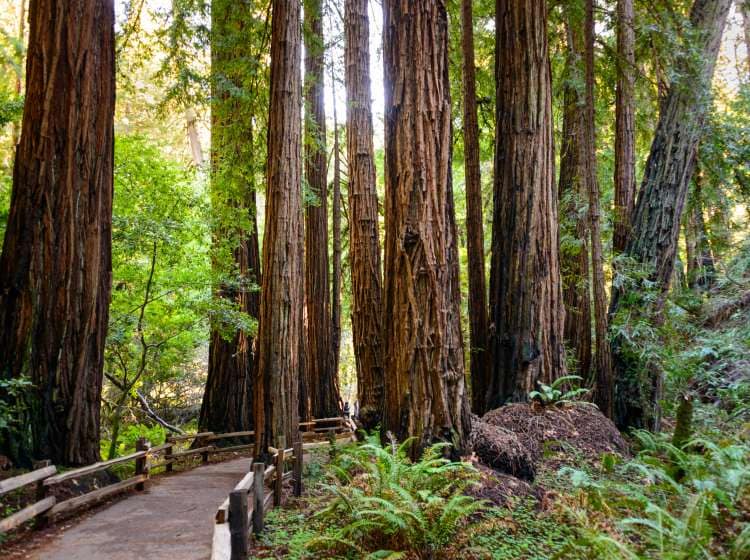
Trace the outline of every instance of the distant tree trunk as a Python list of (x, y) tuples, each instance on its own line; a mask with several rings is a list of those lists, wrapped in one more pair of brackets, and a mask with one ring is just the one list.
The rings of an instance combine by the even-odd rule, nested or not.
[(317, 199), (317, 203), (307, 205), (305, 209), (305, 284), (307, 319), (306, 374), (312, 416), (320, 418), (336, 416), (341, 413), (337, 374), (332, 370), (331, 351), (331, 321), (329, 277), (327, 191), (327, 163), (324, 91), (324, 44), (321, 0), (304, 0), (305, 32), (305, 104), (306, 108), (305, 125), (305, 175), (308, 187)]
[(354, 352), (356, 364), (360, 420), (366, 429), (373, 429), (380, 421), (382, 416), (383, 396), (384, 354), (382, 324), (383, 317), (381, 267), (375, 166), (374, 162), (373, 131), (371, 107), (368, 0), (345, 0), (345, 52), (347, 107), (347, 139), (349, 222), (349, 245), (351, 268), (352, 298), (351, 313)]
[[(187, 108), (185, 112), (186, 125), (193, 163), (196, 167), (200, 167), (204, 164), (203, 152), (196, 124), (197, 118), (196, 111), (192, 108)], [(217, 14), (215, 13), (222, 5), (218, 2), (212, 5), (212, 26), (217, 20)], [(214, 51), (218, 42), (214, 41), (214, 46), (212, 46), (212, 65), (216, 64), (218, 56)]]
[(583, 19), (571, 10), (567, 15), (566, 28), (568, 48), (566, 64), (566, 77), (564, 91), (563, 130), (560, 158), (559, 189), (561, 212), (565, 217), (561, 225), (564, 234), (560, 254), (560, 262), (565, 308), (565, 321), (564, 334), (566, 343), (573, 349), (577, 364), (576, 373), (588, 381), (591, 372), (592, 356), (592, 344), (589, 251), (589, 221), (585, 211), (588, 206), (587, 174), (585, 97), (583, 83), (584, 68), (583, 59)]
[(463, 344), (460, 322), (460, 293), (457, 240), (451, 179), (451, 125), (448, 56), (448, 21), (444, 2), (421, 0), (406, 3), (399, 0), (385, 0), (384, 11), (386, 231), (384, 309), (384, 340), (387, 347), (383, 427), (401, 439), (412, 435), (417, 441), (411, 452), (416, 455), (422, 446), (437, 440), (452, 442), (455, 449), (462, 449), (470, 429), (469, 407), (465, 392)]
[(634, 87), (635, 79), (635, 41), (633, 0), (617, 0), (617, 79), (615, 109), (615, 171), (614, 175), (615, 201), (613, 243), (613, 251), (616, 256), (625, 250), (630, 228), (630, 219), (633, 211), (636, 190), (635, 167), (635, 133), (634, 129), (635, 109)]
[[(668, 95), (663, 104), (632, 220), (633, 228), (624, 255), (635, 265), (647, 273), (649, 284), (657, 287), (656, 299), (652, 302), (644, 297), (654, 291), (636, 279), (615, 283), (609, 314), (614, 315), (624, 306), (629, 314), (637, 313), (659, 323), (672, 278), (681, 218), (690, 179), (693, 172), (695, 152), (706, 113), (711, 104), (710, 85), (731, 0), (695, 0), (691, 12), (691, 50), (700, 53), (700, 57), (685, 56), (678, 63), (675, 82), (671, 84)], [(613, 339), (615, 375), (615, 421), (620, 428), (641, 427), (658, 429), (660, 422), (659, 400), (661, 395), (662, 375), (655, 364), (642, 364), (621, 335)]]
[(480, 415), (487, 411), (487, 390), (489, 383), (487, 360), (488, 341), (487, 330), (488, 314), (486, 292), (484, 253), (484, 237), (479, 147), (479, 130), (478, 126), (475, 75), (472, 4), (471, 0), (462, 0), (462, 40), (463, 62), (464, 124), (464, 145), (467, 213), (466, 217), (469, 291), (470, 366), (471, 370), (472, 406), (473, 412)]
[(333, 102), (333, 110), (334, 138), (333, 155), (334, 168), (333, 177), (332, 224), (333, 234), (333, 268), (331, 306), (331, 370), (338, 379), (341, 338), (341, 290), (342, 268), (341, 219), (341, 150), (339, 142), (339, 133), (336, 102), (336, 77), (332, 63), (331, 68), (331, 74), (334, 104)]
[[(32, 0), (29, 11), (30, 32), (26, 72), (26, 101), (14, 169), (11, 205), (0, 264), (0, 377), (7, 379), (27, 375), (34, 384), (27, 418), (18, 420), (32, 435), (34, 457), (48, 459), (59, 465), (83, 465), (99, 460), (100, 399), (111, 280), (111, 232), (113, 177), (113, 124), (115, 89), (114, 48), (114, 3), (110, 0)], [(13, 460), (23, 459), (18, 443), (3, 437), (5, 450)]]
[(255, 430), (256, 434), (255, 458), (266, 457), (268, 446), (279, 444), (279, 437), (284, 436), (287, 444), (298, 440), (298, 390), (302, 323), (303, 289), (300, 279), (303, 273), (302, 244), (301, 149), (300, 4), (295, 0), (272, 0), (270, 107), (269, 111), (266, 214), (263, 245), (263, 265), (258, 342), (259, 364), (254, 393)]
[(703, 190), (703, 178), (696, 154), (695, 170), (693, 174), (693, 191), (688, 195), (687, 212), (685, 223), (685, 232), (687, 255), (687, 280), (689, 289), (711, 289), (715, 275), (715, 267), (703, 211), (704, 203)]
[(748, 73), (750, 73), (750, 0), (740, 0), (740, 8), (742, 13), (745, 44), (746, 50), (746, 62)]
[(551, 90), (547, 35), (547, 2), (496, 0), (496, 108), (497, 114), (490, 302), (491, 320), (494, 324), (491, 406), (495, 407), (509, 400), (524, 401), (540, 380), (547, 383), (565, 373), (563, 341), (565, 312), (562, 294), (558, 250), (558, 205), (554, 185), (554, 168), (551, 103)]
[(595, 365), (596, 375), (595, 400), (600, 410), (610, 419), (613, 415), (613, 399), (614, 387), (611, 354), (608, 332), (607, 301), (604, 276), (604, 258), (602, 244), (600, 198), (597, 172), (595, 123), (594, 72), (594, 47), (595, 35), (594, 0), (586, 0), (585, 33), (585, 50), (586, 128), (587, 183), (589, 199), (589, 221), (591, 240), (592, 289), (594, 302), (594, 318), (596, 341)]
[[(25, 38), (26, 12), (26, 0), (21, 0), (19, 8), (18, 29), (18, 39), (23, 45)], [(18, 62), (19, 66), (15, 82), (15, 92), (17, 96), (20, 96), (22, 92), (22, 75), (20, 69), (23, 65), (23, 58), (22, 56)], [(19, 140), (19, 124), (15, 121), (12, 125), (12, 145), (15, 150)]]

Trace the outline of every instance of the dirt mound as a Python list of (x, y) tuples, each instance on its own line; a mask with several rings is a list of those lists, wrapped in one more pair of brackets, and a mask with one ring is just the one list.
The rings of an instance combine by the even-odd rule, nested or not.
[(490, 411), (481, 419), (480, 428), (483, 423), (500, 428), (512, 433), (515, 438), (508, 441), (519, 442), (531, 458), (532, 466), (537, 467), (549, 451), (560, 451), (562, 456), (554, 460), (558, 463), (583, 459), (598, 461), (601, 455), (607, 452), (628, 455), (628, 447), (617, 428), (594, 406), (587, 404), (574, 404), (563, 406), (538, 407), (523, 403), (509, 405)]
[(533, 459), (527, 447), (522, 444), (516, 434), (504, 428), (475, 419), (472, 424), (472, 429), (470, 440), (475, 453), (482, 463), (500, 471), (518, 478), (528, 480), (533, 480), (535, 473)]

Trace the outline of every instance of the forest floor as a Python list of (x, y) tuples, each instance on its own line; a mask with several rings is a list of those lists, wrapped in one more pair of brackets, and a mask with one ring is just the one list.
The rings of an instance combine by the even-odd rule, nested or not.
[(216, 510), (240, 478), (250, 470), (251, 458), (240, 458), (206, 465), (195, 469), (153, 479), (148, 484), (145, 492), (131, 494), (106, 506), (91, 511), (82, 517), (73, 519), (50, 530), (35, 534), (31, 540), (18, 543), (12, 548), (3, 552), (3, 559), (64, 560), (131, 560), (135, 558), (147, 558), (157, 560), (203, 560), (210, 557)]

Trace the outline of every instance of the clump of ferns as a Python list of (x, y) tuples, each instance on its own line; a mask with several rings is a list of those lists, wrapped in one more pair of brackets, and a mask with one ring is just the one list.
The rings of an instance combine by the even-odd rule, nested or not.
[(407, 552), (413, 557), (430, 559), (455, 536), (460, 529), (470, 522), (470, 518), (485, 507), (483, 502), (463, 493), (468, 487), (478, 483), (479, 473), (468, 463), (447, 460), (444, 456), (448, 444), (436, 444), (426, 448), (419, 461), (410, 461), (409, 449), (415, 442), (411, 438), (398, 445), (392, 437), (388, 444), (382, 446), (377, 435), (368, 435), (362, 444), (343, 449), (330, 466), (331, 483), (326, 486), (333, 498), (327, 507), (314, 516), (327, 529), (324, 535), (309, 542), (309, 547), (332, 556), (347, 558), (402, 558)]
[(661, 436), (643, 431), (634, 434), (640, 448), (637, 459), (621, 466), (614, 477), (596, 478), (582, 471), (566, 468), (560, 471), (578, 490), (576, 503), (567, 508), (567, 513), (579, 529), (578, 546), (596, 552), (600, 558), (657, 558), (669, 560), (685, 560), (697, 558), (724, 558), (735, 560), (750, 558), (750, 525), (746, 514), (750, 500), (750, 448), (740, 441), (718, 443), (704, 438), (695, 438), (682, 448), (672, 445)]

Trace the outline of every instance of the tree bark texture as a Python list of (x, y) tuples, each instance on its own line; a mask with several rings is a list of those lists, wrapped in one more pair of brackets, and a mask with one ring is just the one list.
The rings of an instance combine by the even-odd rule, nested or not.
[(326, 131), (324, 96), (324, 44), (321, 0), (304, 0), (305, 29), (305, 176), (308, 187), (317, 199), (317, 203), (307, 205), (305, 209), (305, 283), (307, 322), (306, 371), (308, 394), (311, 412), (314, 417), (323, 418), (339, 415), (341, 411), (337, 375), (332, 369), (331, 340), (331, 322), (328, 249), (327, 174)]
[(547, 35), (547, 2), (527, 0), (520, 1), (496, 0), (496, 110), (497, 114), (490, 300), (490, 319), (494, 326), (492, 345), (493, 367), (490, 390), (492, 408), (510, 400), (523, 402), (539, 381), (548, 383), (564, 373), (564, 306), (562, 294), (558, 250), (558, 204), (554, 184), (554, 167), (551, 104), (551, 91)]
[(703, 178), (700, 168), (696, 160), (692, 192), (688, 194), (687, 213), (685, 224), (685, 230), (687, 261), (687, 280), (689, 288), (695, 290), (706, 290), (711, 288), (715, 275), (715, 266), (704, 215)]
[(384, 306), (385, 382), (383, 427), (401, 439), (413, 435), (418, 443), (411, 450), (416, 455), (422, 446), (437, 440), (452, 442), (455, 449), (462, 449), (470, 428), (469, 408), (465, 392), (463, 344), (460, 322), (460, 302), (457, 239), (451, 178), (451, 122), (448, 56), (448, 22), (444, 1), (411, 1), (385, 0), (384, 7), (386, 233)]
[[(99, 459), (100, 399), (111, 280), (111, 234), (113, 175), (113, 124), (115, 89), (114, 48), (114, 6), (112, 0), (32, 0), (29, 7), (29, 41), (26, 72), (26, 100), (20, 141), (17, 148), (10, 210), (0, 263), (0, 375), (6, 379), (25, 375), (34, 383), (26, 423), (32, 434), (33, 456), (64, 465), (84, 465)], [(12, 459), (20, 449), (8, 441)]]
[[(221, 280), (216, 296), (227, 300), (241, 311), (257, 319), (260, 311), (259, 293), (254, 289), (261, 281), (254, 175), (257, 167), (254, 157), (254, 122), (259, 111), (253, 99), (251, 82), (247, 79), (254, 54), (250, 51), (252, 24), (248, 22), (249, 12), (235, 9), (235, 3), (229, 0), (214, 0), (212, 7), (212, 86), (211, 183), (214, 218), (214, 270), (220, 277), (228, 271), (238, 274), (237, 281)], [(253, 337), (231, 325), (213, 324), (210, 335), (208, 373), (199, 419), (200, 431), (229, 432), (251, 430), (253, 425), (253, 370), (256, 364)], [(227, 330), (235, 331), (227, 338)], [(229, 267), (223, 260), (231, 260)]]
[(341, 294), (342, 272), (342, 252), (341, 229), (342, 212), (341, 203), (341, 149), (339, 139), (339, 132), (336, 102), (336, 77), (332, 64), (331, 71), (334, 104), (333, 105), (334, 141), (333, 150), (333, 165), (332, 222), (333, 268), (331, 286), (331, 368), (334, 375), (338, 376), (340, 357), (341, 335)]
[(471, 385), (472, 393), (472, 409), (475, 414), (482, 415), (487, 411), (487, 389), (489, 385), (487, 324), (488, 320), (484, 255), (484, 238), (479, 143), (479, 132), (477, 114), (472, 4), (471, 0), (462, 0), (461, 20), (462, 30), (464, 113), (464, 154), (465, 160), (467, 249), (469, 285), (469, 318)]
[[(671, 84), (661, 112), (632, 219), (632, 231), (624, 255), (655, 287), (657, 294), (654, 303), (644, 300), (644, 294), (650, 291), (639, 281), (616, 282), (609, 313), (614, 316), (623, 306), (628, 313), (639, 312), (659, 321), (672, 278), (681, 218), (690, 179), (693, 172), (695, 154), (705, 116), (710, 104), (710, 85), (731, 0), (695, 0), (691, 12), (690, 47), (703, 56), (678, 60), (677, 79)], [(620, 428), (639, 427), (658, 428), (660, 419), (658, 402), (661, 394), (661, 374), (655, 366), (640, 364), (621, 336), (613, 340), (615, 375), (615, 421)]]
[(740, 0), (740, 5), (743, 21), (743, 25), (746, 53), (746, 65), (748, 73), (750, 74), (750, 0)]
[(560, 156), (559, 191), (561, 210), (564, 218), (561, 222), (562, 236), (560, 262), (565, 310), (564, 338), (566, 343), (573, 351), (577, 367), (575, 373), (589, 380), (592, 362), (592, 343), (589, 250), (589, 223), (587, 215), (588, 206), (585, 128), (587, 124), (585, 116), (585, 97), (582, 86), (584, 70), (582, 20), (569, 15), (566, 27), (568, 48), (566, 64), (566, 79), (564, 91), (563, 132)]
[(591, 238), (591, 257), (592, 289), (594, 304), (594, 319), (596, 342), (596, 350), (594, 363), (596, 375), (595, 400), (601, 411), (610, 419), (613, 415), (613, 407), (612, 403), (614, 388), (610, 345), (608, 333), (607, 298), (604, 275), (604, 258), (602, 244), (600, 198), (597, 172), (595, 103), (594, 92), (594, 49), (595, 33), (594, 0), (585, 0), (585, 88), (586, 98), (585, 111), (586, 125), (587, 187), (589, 198), (589, 227)]
[(351, 315), (354, 351), (356, 364), (360, 419), (365, 429), (372, 429), (381, 421), (383, 400), (384, 351), (382, 325), (382, 282), (375, 166), (374, 159), (372, 114), (371, 108), (368, 0), (347, 0), (345, 6), (345, 71), (347, 102), (347, 139), (349, 223), (349, 237), (352, 292)]
[(635, 97), (634, 92), (636, 68), (635, 63), (635, 41), (633, 0), (617, 0), (617, 78), (615, 108), (615, 171), (614, 176), (615, 198), (613, 242), (613, 251), (616, 255), (625, 250), (630, 230), (630, 220), (634, 206), (636, 190), (635, 165)]
[(294, 0), (272, 0), (271, 63), (268, 146), (266, 215), (264, 232), (262, 278), (258, 345), (259, 363), (254, 396), (256, 444), (255, 458), (266, 456), (268, 446), (278, 444), (279, 436), (285, 436), (287, 444), (298, 440), (298, 390), (302, 326), (303, 286), (301, 280), (303, 272), (302, 245), (301, 152), (300, 4)]

